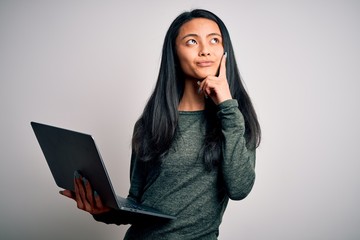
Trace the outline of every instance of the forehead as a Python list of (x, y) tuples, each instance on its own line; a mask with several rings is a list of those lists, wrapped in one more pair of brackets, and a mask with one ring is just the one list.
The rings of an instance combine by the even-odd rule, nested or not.
[(185, 23), (180, 27), (178, 36), (180, 37), (185, 35), (188, 34), (196, 34), (200, 35), (204, 34), (215, 33), (221, 34), (221, 32), (217, 23), (211, 20), (204, 18), (195, 18)]

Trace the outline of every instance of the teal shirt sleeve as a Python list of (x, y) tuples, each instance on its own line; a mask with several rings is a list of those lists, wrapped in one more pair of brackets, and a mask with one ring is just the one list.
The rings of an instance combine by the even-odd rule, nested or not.
[(130, 183), (131, 181), (128, 198), (132, 199), (133, 201), (140, 202), (146, 178), (146, 170), (143, 164), (139, 164), (139, 162), (136, 158), (136, 156), (134, 152), (133, 151), (131, 156), (130, 175)]
[(222, 131), (224, 139), (222, 149), (223, 159), (221, 165), (221, 169), (224, 182), (227, 193), (230, 199), (235, 200), (240, 200), (246, 197), (250, 192), (254, 184), (255, 178), (255, 159), (256, 157), (255, 150), (249, 150), (246, 145), (246, 141), (244, 136), (245, 132), (245, 123), (244, 118), (238, 107), (238, 102), (234, 99), (224, 101), (224, 102), (218, 105), (219, 109), (217, 115), (221, 121)]

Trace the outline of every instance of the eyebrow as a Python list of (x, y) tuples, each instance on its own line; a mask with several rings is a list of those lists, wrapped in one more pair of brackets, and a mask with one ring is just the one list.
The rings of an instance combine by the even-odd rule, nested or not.
[[(188, 34), (181, 38), (182, 40), (188, 37), (199, 37), (199, 35), (197, 34), (190, 33), (192, 34)], [(217, 36), (222, 37), (222, 35), (218, 33), (211, 33), (207, 35), (207, 37), (212, 36)]]

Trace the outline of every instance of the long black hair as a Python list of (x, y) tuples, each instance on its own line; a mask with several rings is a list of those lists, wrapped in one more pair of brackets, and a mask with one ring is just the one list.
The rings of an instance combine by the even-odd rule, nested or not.
[[(185, 12), (179, 15), (171, 24), (165, 36), (163, 45), (161, 61), (159, 73), (155, 87), (147, 103), (141, 116), (135, 124), (132, 145), (134, 153), (140, 161), (148, 162), (161, 160), (164, 155), (166, 155), (171, 145), (176, 133), (178, 121), (178, 106), (184, 91), (184, 80), (183, 75), (176, 52), (176, 47), (175, 42), (180, 29), (183, 24), (195, 18), (205, 18), (216, 22), (222, 34), (224, 51), (227, 52), (226, 66), (227, 72), (227, 78), (232, 96), (233, 98), (238, 100), (239, 108), (243, 115), (245, 120), (245, 136), (248, 148), (254, 149), (260, 144), (261, 132), (256, 113), (254, 109), (250, 98), (244, 88), (236, 62), (233, 49), (228, 31), (221, 19), (211, 12), (201, 9), (196, 9), (189, 12)], [(217, 108), (215, 104), (208, 98), (205, 105), (205, 112), (207, 115), (207, 130), (203, 147), (204, 162), (206, 167), (210, 170), (218, 165), (221, 160), (221, 145), (222, 141), (221, 126), (216, 116)]]

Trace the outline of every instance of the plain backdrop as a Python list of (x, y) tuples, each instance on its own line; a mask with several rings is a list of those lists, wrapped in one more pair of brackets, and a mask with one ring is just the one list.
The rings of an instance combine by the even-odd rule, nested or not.
[(0, 210), (0, 239), (122, 239), (128, 226), (107, 225), (94, 221), (90, 215), (77, 209), (74, 202), (59, 195), (47, 165), (30, 126), (30, 121), (38, 121), (92, 134), (96, 140), (117, 193), (126, 196), (129, 186), (130, 145), (133, 125), (139, 116), (155, 84), (159, 66), (163, 39), (172, 20), (183, 11), (195, 8), (204, 8), (214, 12), (225, 22), (231, 35), (241, 73), (256, 108), (263, 131), (263, 141), (257, 153), (257, 178), (252, 193), (243, 201), (230, 202), (222, 222), (219, 239), (276, 240), (303, 240), (360, 239), (360, 185), (359, 114), (360, 24), (360, 2), (355, 0), (269, 1), (232, 0), (212, 1), (199, 0), (167, 1), (163, 0), (143, 1), (81, 1), (77, 0), (53, 1), (0, 0), (0, 187), (1, 191)]

